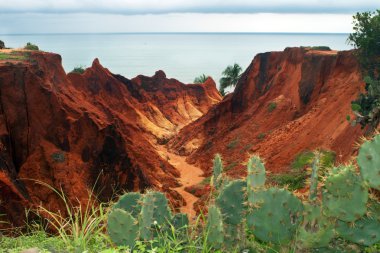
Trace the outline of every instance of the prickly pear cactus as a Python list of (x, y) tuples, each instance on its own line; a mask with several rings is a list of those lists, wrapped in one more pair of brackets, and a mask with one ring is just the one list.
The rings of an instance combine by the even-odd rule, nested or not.
[(254, 235), (259, 239), (265, 242), (270, 242), (276, 244), (288, 243), (293, 237), (299, 225), (302, 220), (303, 206), (302, 202), (290, 192), (284, 189), (270, 188), (258, 193), (256, 200), (257, 206), (252, 213), (253, 218), (252, 222)]
[(368, 189), (360, 176), (356, 174), (354, 166), (339, 166), (332, 170), (325, 181), (322, 197), (323, 200), (324, 212), (327, 216), (336, 218), (343, 221), (350, 222), (357, 220), (365, 214), (367, 209), (366, 205), (368, 198)]
[(247, 224), (249, 228), (253, 227), (253, 220), (254, 218), (252, 214), (257, 204), (256, 202), (258, 198), (257, 195), (260, 192), (264, 190), (265, 180), (266, 180), (265, 167), (261, 160), (258, 156), (254, 156), (249, 159), (247, 166), (247, 172), (248, 170), (247, 179), (247, 215), (246, 220), (247, 218)]
[(345, 239), (354, 243), (361, 244), (361, 245), (370, 246), (376, 243), (380, 242), (380, 203), (373, 203), (369, 208), (369, 213), (355, 222), (350, 222), (338, 221), (336, 229), (340, 236)]
[(244, 210), (245, 195), (244, 192), (245, 185), (245, 181), (241, 180), (236, 180), (231, 182), (227, 185), (221, 190), (220, 194), (216, 200), (216, 203), (220, 210), (223, 216), (223, 220), (226, 224), (237, 225), (241, 223), (242, 221)]
[(367, 141), (361, 145), (357, 159), (363, 179), (367, 181), (370, 187), (380, 190), (380, 135), (376, 135), (373, 140)]
[(222, 161), (220, 154), (216, 154), (213, 163), (213, 170), (212, 183), (215, 188), (215, 189), (219, 189), (221, 184), (221, 178), (223, 170), (223, 166)]
[(314, 157), (312, 165), (312, 172), (310, 180), (309, 201), (314, 202), (317, 200), (318, 190), (318, 173), (320, 166), (320, 154), (319, 152), (315, 152), (314, 155)]
[(224, 241), (223, 220), (222, 215), (220, 211), (217, 207), (213, 205), (208, 208), (207, 230), (208, 235), (207, 238), (207, 243), (215, 249), (220, 249), (222, 246)]
[(109, 214), (107, 227), (108, 233), (112, 241), (118, 246), (128, 246), (133, 249), (136, 239), (137, 241), (139, 228), (136, 220), (131, 214), (121, 209), (114, 209)]
[(182, 230), (187, 228), (189, 224), (189, 222), (188, 215), (183, 213), (178, 213), (174, 215), (172, 219), (171, 224), (176, 230)]
[(303, 249), (320, 248), (326, 247), (333, 238), (335, 233), (334, 230), (334, 220), (329, 219), (325, 216), (323, 216), (320, 206), (315, 205), (305, 204), (304, 217), (302, 224), (298, 230), (297, 241), (298, 246)]
[(141, 194), (137, 192), (130, 192), (121, 196), (118, 201), (113, 207), (115, 209), (121, 209), (126, 211), (130, 213), (133, 217), (137, 217), (138, 215), (141, 211), (141, 204), (140, 202), (142, 198)]
[(142, 239), (147, 240), (152, 239), (154, 230), (154, 226), (158, 227), (167, 225), (170, 220), (171, 222), (172, 218), (171, 212), (168, 205), (168, 202), (164, 194), (160, 192), (156, 192), (150, 191), (145, 194), (143, 198), (142, 203), (141, 213), (139, 219), (140, 235)]

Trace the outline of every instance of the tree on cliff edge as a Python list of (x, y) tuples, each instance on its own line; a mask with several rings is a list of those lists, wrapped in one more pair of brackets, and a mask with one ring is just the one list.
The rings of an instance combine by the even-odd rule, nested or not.
[(220, 86), (219, 90), (222, 96), (225, 96), (225, 89), (232, 86), (234, 87), (236, 86), (241, 75), (242, 68), (237, 64), (236, 63), (233, 65), (228, 66), (222, 73), (223, 77), (220, 80)]
[(374, 130), (380, 123), (380, 9), (375, 12), (368, 12), (358, 13), (353, 16), (354, 20), (353, 33), (348, 36), (348, 43), (355, 47), (357, 49), (356, 54), (360, 64), (366, 85), (366, 93), (359, 95), (358, 99), (352, 102), (352, 108), (357, 116), (355, 121), (363, 126), (370, 125), (370, 130)]

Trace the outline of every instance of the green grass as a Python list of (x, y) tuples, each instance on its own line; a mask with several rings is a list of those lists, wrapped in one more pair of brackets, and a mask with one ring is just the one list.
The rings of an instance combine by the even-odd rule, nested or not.
[[(291, 169), (290, 172), (270, 175), (269, 180), (273, 183), (281, 187), (288, 186), (290, 191), (301, 189), (305, 187), (307, 178), (310, 178), (306, 168), (311, 165), (314, 157), (314, 153), (310, 151), (304, 151), (296, 156), (296, 157), (291, 165)], [(321, 164), (322, 170), (319, 172), (323, 174), (324, 168), (328, 168), (333, 166), (335, 161), (335, 153), (331, 151), (325, 150), (321, 150)]]
[(0, 52), (0, 60), (12, 60), (23, 61), (28, 59), (28, 55), (22, 52), (12, 51), (14, 52), (8, 53)]

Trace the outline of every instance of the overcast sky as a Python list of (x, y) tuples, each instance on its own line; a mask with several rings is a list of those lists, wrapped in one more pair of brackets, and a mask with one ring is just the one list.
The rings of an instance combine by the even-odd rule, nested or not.
[(380, 0), (0, 0), (0, 34), (29, 33), (68, 33), (91, 32), (312, 32), (345, 33), (351, 32), (353, 14), (358, 11), (368, 11), (380, 8)]

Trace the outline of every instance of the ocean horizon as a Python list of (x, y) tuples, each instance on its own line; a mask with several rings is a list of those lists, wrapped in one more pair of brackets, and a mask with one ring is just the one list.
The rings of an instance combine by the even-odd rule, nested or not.
[(346, 33), (234, 33), (166, 32), (162, 33), (148, 32), (141, 33), (61, 33), (9, 34), (0, 34), (0, 40), (4, 41), (7, 47), (17, 48), (22, 47), (28, 42), (36, 44), (44, 51), (57, 53), (61, 55), (65, 71), (69, 72), (76, 67), (80, 66), (89, 67), (94, 59), (98, 58), (102, 65), (114, 73), (123, 75), (129, 79), (141, 74), (151, 76), (158, 70), (163, 70), (169, 78), (174, 78), (185, 83), (192, 83), (194, 78), (202, 74), (209, 75), (218, 83), (224, 69), (229, 65), (237, 63), (245, 70), (256, 54), (271, 51), (281, 51), (288, 47), (311, 46), (328, 46), (334, 50), (348, 50), (353, 48), (346, 43), (348, 34)]

